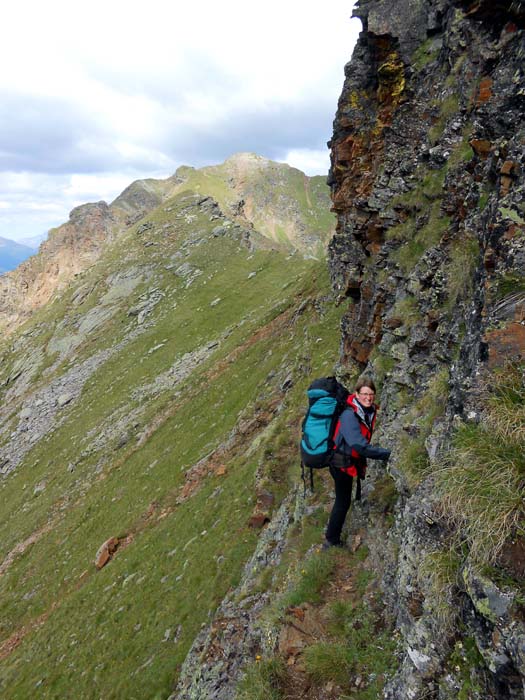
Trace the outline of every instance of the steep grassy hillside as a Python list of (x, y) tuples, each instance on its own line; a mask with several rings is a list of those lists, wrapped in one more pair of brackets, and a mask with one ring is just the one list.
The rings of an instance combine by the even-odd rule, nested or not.
[[(224, 218), (213, 199), (185, 191), (167, 201), (116, 241), (93, 267), (78, 275), (63, 295), (34, 315), (1, 349), (0, 463), (4, 476), (0, 488), (0, 696), (8, 698), (158, 698), (169, 696), (190, 645), (228, 591), (239, 581), (243, 567), (258, 541), (259, 529), (298, 478), (296, 451), (298, 413), (310, 375), (331, 373), (338, 348), (338, 311), (328, 299), (328, 282), (323, 263), (257, 246), (258, 235)], [(100, 570), (94, 565), (98, 549), (109, 540), (109, 561)]]

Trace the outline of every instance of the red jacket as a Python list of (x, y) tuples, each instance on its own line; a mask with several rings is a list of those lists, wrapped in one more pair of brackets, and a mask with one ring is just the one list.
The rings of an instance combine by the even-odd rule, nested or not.
[(334, 434), (335, 449), (341, 454), (348, 456), (348, 466), (341, 467), (341, 470), (354, 477), (364, 478), (367, 465), (366, 457), (385, 459), (384, 453), (390, 452), (381, 448), (369, 447), (376, 420), (378, 406), (374, 404), (370, 407), (375, 410), (368, 417), (355, 394), (351, 394), (347, 399), (348, 407), (342, 414), (336, 426)]

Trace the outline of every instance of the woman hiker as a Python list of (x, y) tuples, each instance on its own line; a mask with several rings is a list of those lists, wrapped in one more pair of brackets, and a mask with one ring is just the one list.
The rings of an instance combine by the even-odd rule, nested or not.
[(356, 500), (360, 500), (360, 481), (365, 475), (368, 458), (386, 461), (390, 458), (390, 450), (370, 445), (378, 408), (374, 402), (376, 390), (374, 382), (369, 378), (364, 377), (357, 383), (354, 394), (349, 395), (347, 401), (348, 406), (342, 413), (335, 434), (335, 452), (329, 468), (335, 483), (335, 501), (330, 516), (325, 537), (324, 549), (334, 546), (344, 546), (341, 540), (341, 533), (351, 502), (353, 478), (357, 476)]

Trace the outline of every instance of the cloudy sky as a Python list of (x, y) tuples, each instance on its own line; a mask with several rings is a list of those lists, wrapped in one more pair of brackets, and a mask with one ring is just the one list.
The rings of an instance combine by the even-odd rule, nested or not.
[(267, 0), (256, 4), (240, 0), (200, 0), (181, 3), (165, 0), (95, 0), (81, 4), (66, 0), (20, 0), (3, 6), (0, 33), (0, 59), (4, 68), (0, 76), (0, 236), (17, 240), (41, 234), (66, 220), (72, 207), (89, 201), (112, 200), (135, 178), (170, 176), (180, 164), (199, 166), (221, 162), (234, 152), (249, 151), (299, 167), (309, 174), (325, 174), (329, 166), (327, 145), (344, 76), (344, 64), (349, 60), (361, 23), (350, 19), (353, 0)]

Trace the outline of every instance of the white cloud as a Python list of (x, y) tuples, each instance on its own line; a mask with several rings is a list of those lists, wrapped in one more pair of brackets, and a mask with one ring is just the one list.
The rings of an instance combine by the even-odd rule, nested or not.
[(284, 161), (290, 165), (301, 170), (308, 175), (322, 175), (327, 174), (330, 164), (329, 154), (327, 150), (295, 149), (287, 152)]
[(84, 7), (67, 0), (28, 0), (4, 6), (0, 31), (0, 61), (10, 69), (0, 73), (0, 178), (1, 209), (0, 236), (30, 236), (61, 222), (50, 215), (64, 216), (75, 203), (113, 198), (135, 178), (167, 176), (182, 162), (197, 166), (220, 161), (239, 150), (254, 151), (271, 158), (280, 158), (309, 173), (327, 172), (329, 160), (323, 144), (331, 137), (331, 126), (344, 78), (343, 67), (349, 59), (361, 23), (350, 20), (353, 0), (335, 0), (327, 5), (314, 0), (268, 0), (260, 6), (242, 0), (202, 0), (198, 3), (168, 3), (163, 0), (149, 0), (148, 4), (134, 0), (94, 0)]
[(69, 185), (66, 185), (63, 191), (64, 195), (72, 201), (88, 202), (96, 199), (110, 201), (114, 198), (130, 184), (129, 176), (125, 176), (117, 174), (106, 174), (100, 175), (96, 174), (80, 175), (71, 175)]

